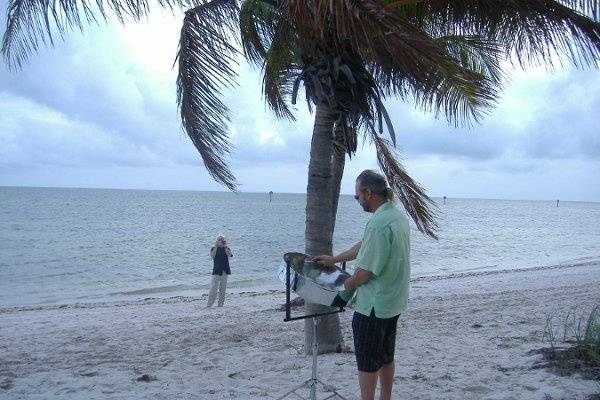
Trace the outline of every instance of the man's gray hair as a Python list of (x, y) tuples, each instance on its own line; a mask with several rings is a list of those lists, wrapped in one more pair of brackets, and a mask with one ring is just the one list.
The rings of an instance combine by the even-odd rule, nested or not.
[(384, 176), (372, 170), (367, 169), (359, 174), (356, 180), (362, 190), (369, 190), (373, 193), (385, 197), (389, 201), (393, 201), (393, 193), (392, 189), (387, 186), (386, 180)]

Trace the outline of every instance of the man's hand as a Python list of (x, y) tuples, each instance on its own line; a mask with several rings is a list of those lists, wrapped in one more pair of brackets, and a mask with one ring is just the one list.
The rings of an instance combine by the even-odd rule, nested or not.
[(315, 264), (320, 265), (333, 266), (335, 263), (335, 259), (333, 256), (327, 255), (321, 255), (314, 257), (312, 260)]
[(356, 288), (353, 284), (352, 279), (352, 277), (349, 278), (345, 280), (343, 285), (345, 290), (351, 292)]

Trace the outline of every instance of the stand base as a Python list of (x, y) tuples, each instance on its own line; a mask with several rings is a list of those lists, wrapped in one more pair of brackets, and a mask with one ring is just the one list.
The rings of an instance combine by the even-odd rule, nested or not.
[[(316, 400), (316, 388), (319, 383), (326, 389), (332, 393), (327, 397), (323, 398), (323, 400), (331, 399), (336, 398), (343, 400), (348, 400), (341, 395), (329, 385), (326, 384), (318, 379), (311, 378), (306, 381), (302, 384), (296, 387), (277, 399), (277, 400), (281, 400), (293, 394), (294, 395), (302, 399), (309, 400)], [(299, 389), (305, 388), (310, 390), (310, 397), (304, 397), (297, 393)]]
[[(293, 394), (301, 399), (310, 400), (317, 400), (316, 395), (316, 391), (318, 384), (321, 384), (324, 388), (333, 393), (322, 400), (331, 399), (336, 397), (342, 400), (347, 400), (330, 386), (319, 380), (317, 376), (317, 357), (318, 351), (317, 334), (318, 316), (311, 316), (313, 323), (312, 350), (312, 377), (302, 384), (289, 391), (277, 400), (281, 400)], [(310, 397), (303, 397), (296, 392), (303, 388), (308, 388), (310, 392)]]

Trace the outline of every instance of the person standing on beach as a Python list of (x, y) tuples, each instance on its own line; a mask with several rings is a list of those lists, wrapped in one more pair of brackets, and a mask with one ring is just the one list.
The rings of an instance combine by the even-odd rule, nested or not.
[(211, 287), (209, 292), (208, 307), (212, 307), (216, 298), (217, 290), (219, 291), (218, 306), (222, 307), (224, 304), (226, 287), (228, 275), (231, 274), (229, 263), (229, 258), (234, 256), (233, 255), (224, 237), (220, 235), (216, 238), (215, 245), (210, 250), (210, 255), (213, 260), (213, 266)]
[(395, 368), (394, 359), (396, 336), (396, 328), (399, 315), (406, 309), (408, 299), (410, 272), (410, 228), (407, 220), (403, 213), (394, 206), (393, 193), (383, 176), (371, 170), (365, 170), (356, 179), (355, 198), (366, 212), (373, 213), (365, 228), (362, 240), (347, 250), (335, 256), (323, 255), (317, 256), (312, 260), (320, 264), (332, 265), (338, 262), (356, 260), (354, 274), (344, 282), (344, 286), (347, 291), (354, 292), (354, 314), (352, 324), (355, 351), (362, 400), (374, 400), (378, 378), (381, 386), (380, 399), (385, 400), (391, 399)]

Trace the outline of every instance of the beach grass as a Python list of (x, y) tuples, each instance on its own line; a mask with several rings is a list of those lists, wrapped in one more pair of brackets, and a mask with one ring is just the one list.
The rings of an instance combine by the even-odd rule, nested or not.
[(578, 307), (572, 307), (562, 316), (555, 314), (546, 314), (543, 340), (549, 346), (539, 351), (547, 362), (546, 366), (563, 375), (581, 374), (584, 378), (596, 380), (600, 388), (600, 304), (596, 304), (588, 313), (578, 313)]

